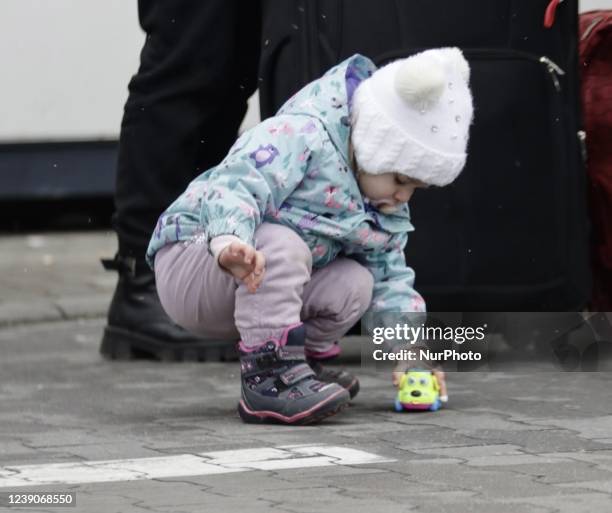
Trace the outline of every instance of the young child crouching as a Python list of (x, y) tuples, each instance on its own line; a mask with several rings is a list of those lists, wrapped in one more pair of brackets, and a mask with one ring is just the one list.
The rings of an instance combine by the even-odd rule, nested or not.
[(160, 218), (148, 248), (147, 259), (154, 266), (159, 297), (168, 315), (187, 330), (207, 338), (240, 338), (241, 384), (240, 415), (245, 422), (277, 421), (289, 424), (310, 423), (339, 412), (359, 390), (358, 380), (348, 372), (327, 370), (319, 363), (340, 354), (338, 340), (368, 311), (425, 312), (425, 303), (413, 287), (414, 271), (405, 264), (404, 249), (411, 226), (408, 201), (418, 187), (449, 185), (464, 168), (469, 130), (473, 113), (468, 64), (458, 48), (432, 49), (377, 69), (368, 58), (356, 54), (298, 92), (272, 117), (240, 136), (223, 162), (196, 178)]

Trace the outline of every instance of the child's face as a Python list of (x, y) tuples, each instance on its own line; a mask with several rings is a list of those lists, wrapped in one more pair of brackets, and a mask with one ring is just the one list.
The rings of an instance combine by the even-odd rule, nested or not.
[(399, 210), (401, 205), (408, 202), (417, 188), (425, 188), (427, 185), (419, 181), (400, 174), (391, 172), (375, 175), (359, 172), (357, 176), (357, 180), (360, 188), (363, 195), (369, 199), (371, 204), (384, 214), (391, 214)]

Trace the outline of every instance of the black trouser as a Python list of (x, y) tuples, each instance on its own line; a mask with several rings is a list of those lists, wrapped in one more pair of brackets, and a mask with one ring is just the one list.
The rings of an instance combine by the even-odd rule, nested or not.
[(114, 225), (118, 235), (120, 254), (142, 260), (150, 237), (159, 216), (198, 174), (220, 162), (235, 139), (239, 125), (246, 111), (246, 100), (256, 90), (260, 43), (260, 9), (258, 0), (138, 0), (140, 22), (147, 35), (140, 59), (140, 68), (129, 84), (129, 94), (121, 127), (116, 188)]

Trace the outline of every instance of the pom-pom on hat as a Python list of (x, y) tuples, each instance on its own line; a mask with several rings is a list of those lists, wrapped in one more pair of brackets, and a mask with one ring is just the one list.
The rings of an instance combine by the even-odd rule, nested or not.
[(469, 86), (470, 68), (459, 48), (442, 48), (424, 51), (408, 58), (395, 61), (379, 69), (359, 85), (354, 94), (352, 106), (352, 129), (351, 138), (354, 152), (361, 171), (371, 174), (396, 172), (432, 185), (442, 186), (451, 183), (460, 173), (466, 162), (466, 152), (473, 113), (472, 97)]

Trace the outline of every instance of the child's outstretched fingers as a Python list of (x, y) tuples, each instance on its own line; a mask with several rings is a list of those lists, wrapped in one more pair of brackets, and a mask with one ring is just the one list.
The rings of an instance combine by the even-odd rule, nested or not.
[(400, 383), (402, 377), (408, 369), (408, 365), (404, 362), (401, 361), (397, 363), (392, 372), (392, 382), (394, 386), (398, 387)]
[(257, 252), (252, 246), (239, 242), (233, 242), (224, 249), (219, 256), (219, 265), (225, 270), (231, 274), (236, 278), (243, 281), (248, 285), (247, 277), (253, 272), (255, 265), (254, 260)]
[(440, 388), (439, 392), (440, 396), (440, 400), (444, 403), (448, 401), (448, 395), (445, 375), (444, 371), (440, 370), (434, 370), (433, 373), (436, 377), (438, 381)]
[(265, 272), (265, 258), (264, 254), (260, 251), (255, 251), (254, 266), (253, 272), (257, 286), (263, 281), (263, 277)]
[(247, 258), (249, 251), (250, 247), (244, 243), (236, 242), (232, 242), (230, 246), (231, 255), (235, 259), (235, 263), (243, 265), (247, 263)]
[(393, 371), (392, 374), (392, 384), (397, 387), (398, 387), (402, 376), (405, 373), (403, 372)]
[(253, 257), (254, 259), (255, 249), (251, 246), (246, 246), (246, 245), (241, 248), (242, 249), (243, 261), (247, 266), (251, 266), (252, 265)]
[(265, 271), (265, 258), (263, 254), (259, 251), (255, 251), (254, 253), (252, 265), (253, 267), (252, 271), (244, 280), (250, 292), (255, 293), (258, 288), (262, 282), (264, 277)]

